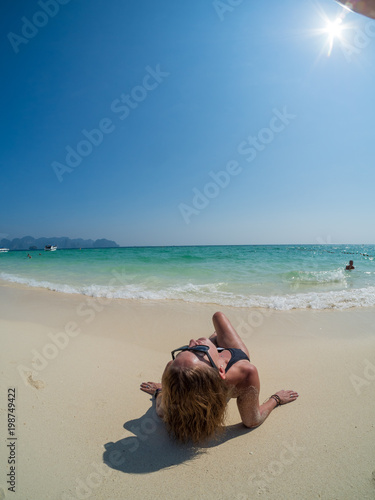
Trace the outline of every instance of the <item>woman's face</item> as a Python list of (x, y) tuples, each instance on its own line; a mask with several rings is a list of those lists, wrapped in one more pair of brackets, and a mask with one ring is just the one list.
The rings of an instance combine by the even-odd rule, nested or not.
[[(193, 368), (202, 364), (203, 363), (210, 367), (212, 366), (207, 356), (204, 352), (182, 351), (176, 355), (175, 360), (171, 361), (167, 366), (170, 366), (171, 362), (176, 366), (185, 367), (189, 367)], [(202, 337), (196, 340), (192, 339), (189, 342), (189, 347), (193, 347), (197, 345), (204, 345), (209, 347), (209, 354), (215, 363), (219, 368), (220, 361), (218, 352), (215, 345), (206, 337)]]

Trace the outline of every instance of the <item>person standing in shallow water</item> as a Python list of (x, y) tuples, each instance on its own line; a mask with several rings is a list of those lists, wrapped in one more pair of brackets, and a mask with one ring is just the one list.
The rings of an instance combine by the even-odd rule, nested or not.
[(351, 270), (355, 269), (353, 260), (350, 260), (348, 265), (346, 266), (345, 270)]
[(172, 350), (172, 360), (167, 364), (162, 377), (162, 383), (144, 382), (140, 385), (141, 390), (154, 396), (156, 400), (156, 412), (166, 425), (169, 434), (183, 442), (191, 441), (197, 443), (205, 441), (224, 428), (224, 421), (227, 404), (230, 398), (235, 398), (242, 422), (248, 428), (259, 427), (276, 407), (296, 400), (299, 394), (292, 390), (281, 390), (269, 397), (262, 405), (259, 401), (260, 383), (257, 368), (250, 361), (248, 349), (227, 318), (222, 312), (216, 312), (213, 317), (215, 332), (208, 338), (191, 339), (188, 345)]

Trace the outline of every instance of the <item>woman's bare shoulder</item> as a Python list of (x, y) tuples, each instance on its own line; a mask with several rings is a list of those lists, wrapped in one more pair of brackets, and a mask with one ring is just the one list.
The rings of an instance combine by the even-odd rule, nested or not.
[(231, 367), (227, 375), (227, 382), (229, 386), (233, 387), (237, 395), (231, 397), (238, 397), (238, 394), (244, 390), (250, 387), (259, 387), (259, 377), (257, 369), (255, 365), (245, 360), (241, 360)]

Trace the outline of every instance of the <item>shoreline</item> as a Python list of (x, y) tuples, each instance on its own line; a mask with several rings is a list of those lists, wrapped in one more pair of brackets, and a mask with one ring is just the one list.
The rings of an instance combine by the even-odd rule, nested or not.
[[(182, 298), (164, 298), (124, 297), (110, 297), (99, 295), (86, 294), (79, 291), (75, 292), (52, 289), (48, 287), (23, 283), (16, 281), (10, 281), (0, 278), (0, 287), (18, 288), (26, 290), (34, 290), (49, 293), (54, 293), (76, 297), (80, 297), (87, 298), (98, 301), (107, 301), (109, 302), (116, 301), (163, 304), (173, 303), (214, 306), (218, 308), (226, 308), (236, 310), (246, 310), (253, 309), (263, 311), (282, 312), (305, 311), (338, 311), (375, 309), (375, 304), (357, 305), (350, 305), (346, 307), (339, 307), (337, 304), (325, 307), (313, 307), (312, 305), (303, 307), (291, 306), (283, 308), (272, 306), (266, 307), (262, 305), (243, 305), (223, 304), (219, 302), (212, 302), (196, 300), (186, 300)], [(350, 296), (351, 292), (360, 292), (367, 289), (360, 289), (331, 291), (323, 292), (302, 292), (295, 294), (287, 294), (279, 296), (264, 296), (254, 295), (254, 297), (261, 298), (266, 300), (277, 299), (295, 299), (299, 297), (324, 296), (330, 297), (334, 294), (345, 294)]]
[[(322, 310), (264, 311), (176, 301), (159, 302), (119, 299), (96, 299), (5, 283), (0, 285), (0, 303), (2, 394), (12, 387), (17, 389), (17, 427), (16, 498), (59, 500), (77, 499), (82, 497), (121, 500), (125, 498), (202, 498), (201, 480), (206, 483), (206, 498), (243, 500), (253, 498), (324, 499), (373, 498), (375, 487), (373, 478), (375, 433), (373, 396), (375, 383), (375, 308)], [(192, 337), (207, 336), (213, 332), (211, 316), (218, 309), (226, 313), (244, 339), (261, 379), (261, 402), (281, 388), (298, 390), (299, 399), (274, 411), (263, 425), (251, 432), (241, 425), (235, 401), (228, 403), (227, 431), (220, 439), (194, 451), (175, 444), (167, 437), (163, 424), (157, 419), (151, 399), (139, 390), (139, 383), (148, 380), (158, 381), (172, 349), (184, 344)], [(3, 443), (0, 454), (0, 487), (6, 492), (5, 466), (7, 462), (7, 450)], [(6, 412), (0, 411), (0, 426), (6, 430)], [(92, 305), (79, 310), (81, 303)]]

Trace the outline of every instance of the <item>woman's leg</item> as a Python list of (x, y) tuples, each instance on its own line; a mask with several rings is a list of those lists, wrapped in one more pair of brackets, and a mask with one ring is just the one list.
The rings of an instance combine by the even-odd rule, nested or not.
[(219, 347), (234, 348), (238, 348), (242, 350), (249, 356), (248, 350), (246, 346), (228, 319), (224, 314), (220, 312), (216, 312), (213, 316), (213, 322), (217, 337), (217, 344)]

